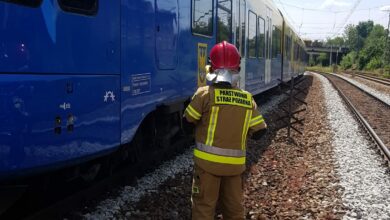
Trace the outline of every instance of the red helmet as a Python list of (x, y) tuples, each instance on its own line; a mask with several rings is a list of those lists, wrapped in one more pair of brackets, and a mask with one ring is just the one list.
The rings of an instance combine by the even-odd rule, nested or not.
[(222, 69), (226, 69), (239, 71), (240, 65), (240, 57), (239, 53), (237, 49), (234, 45), (229, 43), (225, 41), (222, 42), (217, 44), (211, 49), (210, 54), (210, 59), (211, 65), (213, 70)]

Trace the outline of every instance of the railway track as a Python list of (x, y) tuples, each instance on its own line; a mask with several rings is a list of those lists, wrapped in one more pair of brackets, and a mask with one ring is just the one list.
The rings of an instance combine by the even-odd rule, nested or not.
[[(94, 204), (94, 202), (99, 201), (106, 196), (107, 192), (113, 192), (114, 190), (126, 185), (132, 185), (136, 179), (142, 176), (152, 169), (161, 164), (175, 155), (182, 153), (192, 142), (188, 138), (184, 138), (177, 141), (168, 151), (163, 154), (160, 152), (155, 152), (167, 156), (156, 161), (147, 160), (136, 163), (127, 163), (116, 169), (111, 171), (111, 174), (90, 183), (72, 183), (62, 182), (61, 184), (51, 186), (46, 189), (33, 188), (29, 189), (31, 192), (24, 196), (17, 203), (4, 213), (0, 215), (0, 219), (26, 219), (30, 220), (37, 219), (59, 219), (68, 218), (72, 219), (81, 217), (77, 216), (69, 216), (70, 213), (74, 213), (75, 210), (81, 210), (87, 204)], [(150, 158), (157, 158), (156, 155)]]
[(335, 88), (355, 116), (365, 129), (377, 146), (390, 166), (390, 123), (388, 123), (390, 116), (390, 106), (384, 102), (347, 81), (333, 74), (319, 73), (328, 79)]
[(351, 74), (353, 76), (362, 78), (368, 80), (378, 83), (382, 84), (383, 85), (390, 86), (390, 79), (386, 79), (372, 76), (367, 76), (369, 75), (359, 73), (351, 72), (346, 72), (347, 74)]
[[(73, 188), (67, 189), (66, 183), (56, 186), (52, 189), (43, 191), (35, 192), (34, 190), (34, 195), (30, 197), (22, 197), (26, 200), (21, 204), (18, 204), (10, 210), (2, 215), (0, 215), (0, 219), (80, 219), (80, 213), (94, 210), (86, 210), (82, 207), (95, 207), (100, 201), (105, 200), (108, 192), (110, 192), (110, 195), (115, 197), (116, 189), (118, 190), (124, 186), (130, 186), (134, 185), (136, 179), (142, 177), (147, 173), (146, 171), (150, 171), (175, 155), (181, 154), (183, 151), (193, 144), (191, 139), (183, 139), (177, 141), (175, 145), (170, 150), (169, 156), (165, 157), (162, 157), (161, 161), (153, 167), (148, 167), (150, 170), (145, 169), (145, 163), (152, 163), (147, 161), (135, 164), (128, 164), (122, 167), (118, 170), (114, 170), (110, 175), (104, 178), (88, 184), (88, 186), (81, 186), (76, 189)], [(273, 93), (278, 94), (279, 90), (276, 88), (259, 97), (260, 103), (265, 102)], [(44, 204), (35, 204), (42, 200), (46, 203)], [(154, 154), (164, 155), (161, 151)], [(151, 156), (149, 158), (157, 158), (157, 155)], [(58, 193), (62, 191), (66, 191), (66, 193)], [(19, 210), (25, 210), (22, 212)]]

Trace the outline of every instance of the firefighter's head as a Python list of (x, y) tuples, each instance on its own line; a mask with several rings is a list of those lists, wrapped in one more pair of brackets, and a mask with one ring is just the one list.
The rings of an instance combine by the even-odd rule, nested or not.
[(238, 76), (240, 69), (240, 57), (239, 53), (237, 49), (234, 45), (224, 41), (217, 44), (211, 49), (210, 54), (210, 59), (209, 61), (211, 66), (207, 68), (209, 68), (207, 76), (208, 80), (216, 83), (223, 82), (227, 82), (232, 84)]

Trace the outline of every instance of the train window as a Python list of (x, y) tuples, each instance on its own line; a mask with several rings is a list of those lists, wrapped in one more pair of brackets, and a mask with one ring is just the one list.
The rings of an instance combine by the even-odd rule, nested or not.
[(40, 6), (40, 5), (42, 1), (43, 0), (0, 0), (0, 1), (4, 1), (5, 2), (17, 4), (31, 7), (36, 7)]
[(257, 19), (257, 15), (251, 11), (249, 11), (248, 26), (249, 33), (248, 34), (248, 57), (251, 58), (256, 58), (256, 36), (257, 32), (256, 27), (257, 29), (257, 22), (256, 24)]
[(225, 40), (229, 42), (231, 42), (232, 24), (232, 0), (218, 0), (217, 17), (217, 43), (218, 43)]
[(235, 37), (235, 41), (234, 43), (240, 53), (241, 48), (240, 43), (241, 45), (240, 26), (240, 15), (239, 13), (240, 3), (239, 1), (235, 1), (235, 3), (233, 11), (237, 12), (235, 13), (234, 14), (233, 25), (233, 29)]
[(288, 46), (289, 48), (288, 36), (286, 35), (284, 35), (284, 40), (285, 44), (284, 49), (284, 54), (288, 61)]
[(60, 7), (65, 11), (81, 14), (88, 15), (94, 15), (97, 13), (98, 7), (98, 0), (58, 0)]
[(241, 57), (244, 57), (245, 49), (245, 0), (239, 0), (241, 1), (236, 1), (236, 19), (235, 26), (236, 40), (235, 45), (236, 43), (237, 48), (241, 55)]
[(289, 60), (291, 59), (291, 37), (287, 35), (285, 37), (285, 53), (288, 61)]
[(213, 34), (213, 1), (207, 0), (192, 0), (192, 33), (207, 36), (212, 36)]
[(294, 58), (293, 56), (295, 62), (296, 60), (297, 62), (298, 56), (298, 45), (296, 41), (294, 41)]
[(264, 57), (265, 49), (265, 20), (263, 18), (259, 17), (258, 22), (258, 57), (260, 58)]
[(298, 49), (298, 56), (297, 60), (300, 60), (301, 46), (299, 46)]
[[(268, 16), (267, 17), (266, 35), (266, 57), (268, 60), (271, 56), (271, 45), (272, 39), (271, 41), (272, 34), (271, 36), (272, 19)], [(270, 11), (267, 7), (267, 13), (269, 14), (273, 12), (271, 11)]]
[(272, 31), (272, 36), (273, 40), (272, 41), (272, 58), (277, 58), (281, 53), (281, 31), (277, 28), (274, 25)]
[(241, 39), (242, 43), (241, 52), (241, 56), (244, 57), (245, 57), (245, 53), (246, 37), (246, 4), (245, 0), (241, 0), (240, 3), (240, 13), (241, 31), (242, 36)]

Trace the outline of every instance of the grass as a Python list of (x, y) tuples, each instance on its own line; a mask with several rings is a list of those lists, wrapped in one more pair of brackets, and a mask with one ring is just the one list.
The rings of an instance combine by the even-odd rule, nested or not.
[(332, 67), (315, 66), (310, 66), (312, 67), (307, 66), (306, 69), (308, 71), (312, 71), (327, 72), (334, 72)]
[[(310, 66), (312, 67), (307, 66), (306, 69), (307, 71), (311, 71), (330, 72), (341, 72), (344, 70), (339, 66), (335, 66), (331, 67), (327, 66)], [(386, 71), (385, 69), (375, 69), (377, 70), (369, 71), (356, 71), (358, 72), (362, 72), (380, 77), (386, 78), (390, 78), (390, 71)], [(357, 70), (352, 70), (348, 69), (348, 71), (355, 71)]]

